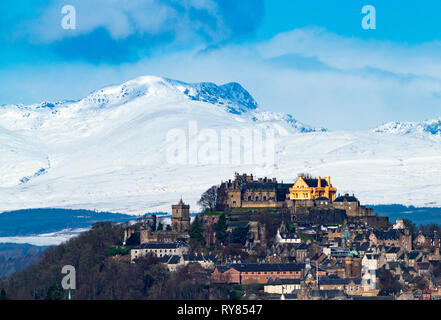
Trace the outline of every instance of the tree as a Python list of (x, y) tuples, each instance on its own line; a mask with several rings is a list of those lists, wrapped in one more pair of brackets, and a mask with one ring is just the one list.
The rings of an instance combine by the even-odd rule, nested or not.
[(205, 242), (204, 241), (203, 230), (198, 216), (196, 216), (193, 222), (190, 227), (189, 231), (188, 231), (190, 238), (196, 241), (201, 244)]
[(394, 277), (390, 271), (383, 268), (379, 270), (378, 274), (379, 284), (380, 290), (379, 295), (390, 295), (394, 294), (399, 293), (402, 287), (398, 280)]
[(132, 246), (139, 245), (140, 243), (140, 234), (139, 232), (135, 232), (127, 239), (126, 244), (128, 246)]
[(46, 300), (61, 300), (62, 298), (62, 291), (57, 285), (53, 285), (47, 290)]
[(225, 214), (222, 214), (219, 218), (219, 220), (217, 224), (216, 224), (214, 228), (216, 233), (216, 239), (218, 242), (223, 244), (226, 240), (227, 236), (227, 226)]
[(249, 235), (249, 230), (248, 226), (246, 227), (238, 227), (232, 230), (231, 241), (234, 243), (238, 243), (242, 245), (244, 245)]
[(0, 301), (8, 300), (7, 299), (7, 297), (6, 292), (4, 288), (2, 288), (0, 292)]
[(437, 263), (435, 263), (433, 267), (432, 273), (435, 278), (437, 278), (441, 276), (441, 263), (439, 262)]
[(243, 296), (244, 292), (242, 286), (240, 285), (233, 285), (230, 294), (230, 299), (233, 300), (241, 300)]
[(407, 219), (403, 219), (403, 223), (405, 227), (409, 229), (409, 233), (414, 237), (415, 237), (417, 232), (417, 228), (416, 224), (411, 221), (412, 220)]
[(216, 207), (218, 194), (218, 188), (217, 186), (213, 186), (203, 193), (198, 203), (205, 211), (214, 211)]
[(421, 290), (424, 290), (428, 288), (428, 282), (421, 276), (416, 276), (412, 281), (412, 282), (415, 286), (417, 288)]

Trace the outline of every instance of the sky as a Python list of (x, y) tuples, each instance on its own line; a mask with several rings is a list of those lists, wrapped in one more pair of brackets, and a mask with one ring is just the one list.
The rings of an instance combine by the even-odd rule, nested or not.
[[(441, 0), (425, 0), (418, 2), (407, 0), (323, 0), (309, 1), (287, 0), (19, 0), (0, 2), (0, 104), (31, 104), (45, 101), (76, 100), (99, 88), (120, 83), (142, 75), (155, 75), (190, 82), (208, 81), (217, 83), (238, 82), (249, 91), (263, 109), (286, 112), (305, 123), (335, 130), (367, 130), (389, 121), (416, 121), (441, 117), (441, 91)], [(364, 29), (362, 8), (367, 5), (375, 7), (375, 29)], [(68, 13), (61, 10), (67, 4), (75, 9), (75, 29), (63, 28)]]

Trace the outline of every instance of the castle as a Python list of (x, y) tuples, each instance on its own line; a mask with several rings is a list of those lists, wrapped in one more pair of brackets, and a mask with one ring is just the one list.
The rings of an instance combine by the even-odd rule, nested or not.
[(322, 197), (327, 197), (330, 201), (334, 201), (337, 193), (337, 189), (331, 185), (330, 177), (328, 175), (327, 179), (321, 179), (321, 177), (316, 178), (299, 176), (292, 188), (289, 188), (289, 194), (286, 196), (291, 200), (313, 200)]
[(219, 189), (218, 203), (222, 206), (232, 208), (273, 207), (275, 208), (282, 207), (290, 188), (293, 184), (278, 183), (276, 179), (260, 178), (255, 180), (252, 175), (243, 174), (241, 175), (236, 172), (234, 181), (230, 180), (222, 183)]
[(172, 217), (171, 221), (172, 225), (172, 230), (178, 232), (183, 232), (187, 231), (190, 227), (190, 206), (185, 204), (184, 203), (181, 198), (180, 202), (176, 205), (172, 205)]
[(187, 231), (189, 230), (190, 226), (190, 206), (184, 203), (182, 198), (177, 205), (172, 205), (171, 230), (156, 230), (156, 215), (153, 223), (145, 224), (140, 231), (140, 243), (142, 244), (152, 242), (174, 242), (187, 239), (188, 237)]
[(251, 175), (235, 173), (235, 179), (222, 182), (218, 191), (218, 208), (224, 210), (238, 208), (287, 208), (291, 210), (301, 207), (305, 208), (316, 207), (342, 210), (346, 211), (346, 216), (360, 217), (373, 216), (373, 210), (361, 205), (357, 198), (348, 194), (337, 196), (337, 188), (332, 185), (330, 175), (325, 179), (302, 175), (298, 177), (295, 183), (281, 183), (277, 182), (276, 178), (260, 178), (256, 179)]

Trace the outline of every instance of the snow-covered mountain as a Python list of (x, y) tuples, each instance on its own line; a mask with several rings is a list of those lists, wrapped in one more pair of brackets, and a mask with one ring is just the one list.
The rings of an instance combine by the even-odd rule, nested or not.
[(422, 134), (441, 135), (441, 118), (436, 119), (432, 119), (424, 121), (418, 122), (389, 122), (375, 128), (373, 132), (380, 132), (398, 134)]
[[(341, 192), (355, 192), (362, 202), (376, 204), (396, 203), (431, 206), (441, 205), (441, 135), (395, 135), (386, 130), (359, 132), (329, 132), (322, 128), (313, 128), (299, 122), (291, 115), (261, 110), (250, 94), (236, 82), (219, 86), (212, 83), (190, 84), (174, 80), (148, 76), (135, 79), (120, 85), (103, 88), (78, 101), (47, 102), (36, 105), (5, 105), (0, 107), (0, 211), (29, 208), (55, 207), (91, 209), (129, 213), (142, 213), (150, 211), (170, 211), (170, 205), (182, 197), (197, 211), (196, 203), (201, 193), (209, 187), (233, 176), (234, 172), (251, 172), (258, 176), (273, 176), (285, 182), (294, 180), (299, 172), (332, 177), (333, 183)], [(262, 132), (261, 140), (274, 132), (274, 158), (257, 157), (255, 144), (245, 144), (248, 138), (260, 142), (256, 130)], [(241, 157), (224, 161), (223, 134), (239, 135), (243, 144), (234, 149)], [(271, 149), (271, 145), (261, 144), (265, 150)], [(186, 151), (176, 158), (176, 150)]]

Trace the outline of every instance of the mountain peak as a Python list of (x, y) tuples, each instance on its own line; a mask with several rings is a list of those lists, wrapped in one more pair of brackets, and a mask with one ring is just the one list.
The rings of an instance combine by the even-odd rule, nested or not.
[(213, 104), (225, 107), (228, 112), (235, 114), (241, 114), (250, 110), (257, 109), (258, 106), (256, 102), (246, 89), (243, 88), (239, 83), (233, 82), (222, 85), (219, 86), (211, 82), (191, 83), (187, 83), (171, 79), (165, 79), (168, 82), (191, 99), (197, 101), (207, 102)]
[(254, 110), (258, 107), (257, 103), (248, 92), (239, 83), (233, 82), (222, 85), (217, 85), (211, 82), (189, 83), (172, 79), (153, 76), (141, 76), (126, 82), (120, 85), (105, 87), (95, 91), (82, 100), (83, 102), (97, 106), (112, 105), (117, 103), (121, 104), (145, 95), (168, 96), (175, 94), (183, 94), (192, 100), (210, 103), (223, 107), (229, 112), (235, 114), (241, 114), (250, 110)]
[(379, 133), (402, 134), (402, 135), (407, 134), (416, 134), (418, 133), (423, 134), (436, 135), (441, 136), (441, 118), (436, 119), (432, 119), (424, 121), (416, 122), (389, 122), (377, 127), (372, 131)]

